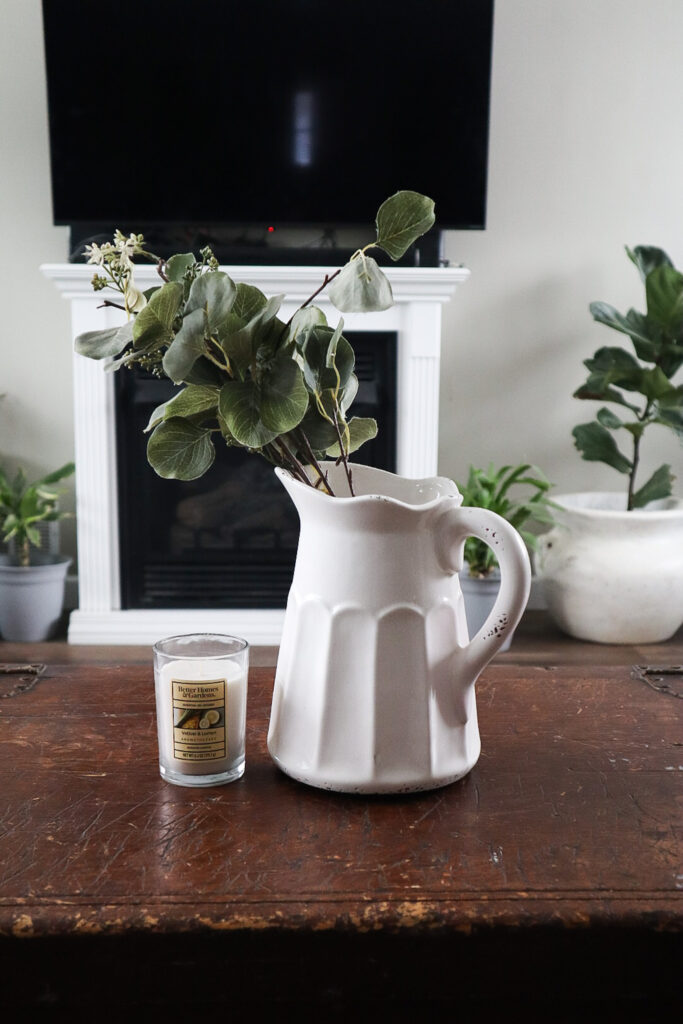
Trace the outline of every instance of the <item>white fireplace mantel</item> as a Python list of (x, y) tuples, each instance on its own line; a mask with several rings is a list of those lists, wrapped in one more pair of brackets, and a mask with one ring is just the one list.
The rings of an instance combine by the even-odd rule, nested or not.
[[(121, 609), (113, 374), (105, 372), (104, 364), (73, 354), (75, 426), (76, 498), (78, 549), (79, 607), (70, 614), (69, 641), (73, 643), (150, 644), (167, 635), (212, 631), (244, 636), (252, 644), (279, 644), (284, 613), (280, 610), (145, 610)], [(457, 285), (467, 280), (470, 271), (461, 267), (417, 268), (400, 267), (387, 269), (395, 300), (394, 307), (380, 313), (343, 315), (346, 330), (397, 332), (397, 470), (402, 476), (419, 477), (435, 475), (437, 468), (441, 307), (451, 299)], [(71, 304), (72, 336), (120, 323), (123, 314), (114, 308), (99, 308), (105, 293), (94, 293), (90, 284), (93, 267), (73, 264), (46, 264), (40, 268)], [(268, 295), (285, 294), (281, 315), (287, 319), (333, 270), (319, 267), (230, 267), (224, 268), (235, 281), (253, 283)], [(136, 270), (136, 285), (146, 288), (159, 281), (154, 267), (146, 267)], [(322, 293), (316, 300), (333, 324), (340, 317)]]

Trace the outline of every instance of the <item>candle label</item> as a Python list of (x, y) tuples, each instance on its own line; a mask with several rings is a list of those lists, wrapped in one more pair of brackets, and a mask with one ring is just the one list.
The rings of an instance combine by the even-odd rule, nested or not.
[(173, 756), (178, 760), (198, 762), (226, 758), (226, 679), (196, 682), (172, 680), (173, 742)]

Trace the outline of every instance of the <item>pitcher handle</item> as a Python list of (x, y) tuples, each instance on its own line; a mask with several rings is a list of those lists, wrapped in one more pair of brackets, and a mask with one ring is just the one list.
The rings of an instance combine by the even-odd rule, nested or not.
[(526, 546), (516, 529), (500, 516), (488, 510), (475, 507), (454, 507), (443, 513), (437, 528), (437, 553), (442, 568), (447, 572), (457, 572), (462, 569), (465, 540), (471, 536), (480, 539), (494, 551), (500, 567), (500, 588), (493, 609), (482, 627), (463, 649), (463, 655), (469, 663), (473, 681), (502, 645), (506, 638), (516, 627), (525, 609), (529, 597), (531, 578), (530, 562)]

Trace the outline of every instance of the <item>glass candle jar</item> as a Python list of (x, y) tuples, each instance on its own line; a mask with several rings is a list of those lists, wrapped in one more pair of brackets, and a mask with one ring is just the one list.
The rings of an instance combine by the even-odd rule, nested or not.
[(218, 634), (192, 634), (160, 640), (153, 646), (160, 774), (165, 780), (178, 785), (196, 787), (220, 785), (241, 778), (245, 768), (245, 739), (248, 660), (248, 644), (244, 639)]

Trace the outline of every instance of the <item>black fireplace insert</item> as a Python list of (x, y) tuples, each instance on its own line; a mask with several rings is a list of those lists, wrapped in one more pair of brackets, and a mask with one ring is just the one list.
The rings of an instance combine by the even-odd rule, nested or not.
[[(187, 482), (160, 479), (147, 463), (145, 427), (153, 410), (176, 392), (172, 384), (137, 369), (117, 372), (115, 390), (121, 570), (121, 600), (123, 609), (224, 608), (284, 608), (294, 568), (299, 529), (298, 514), (268, 463), (260, 457), (217, 443), (215, 464), (201, 479)], [(376, 417), (379, 427), (378, 436), (358, 451), (358, 462), (394, 471), (396, 467), (396, 386), (397, 340), (395, 332), (347, 332), (355, 353), (359, 390), (352, 411), (354, 415)]]

